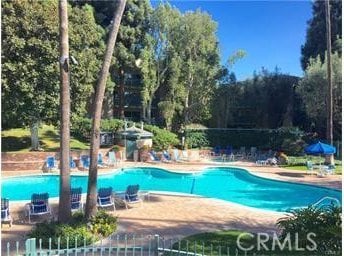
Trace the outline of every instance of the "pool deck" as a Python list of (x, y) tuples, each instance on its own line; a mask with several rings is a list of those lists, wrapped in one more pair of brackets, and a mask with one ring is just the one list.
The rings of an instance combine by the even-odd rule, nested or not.
[[(271, 211), (266, 211), (244, 206), (229, 202), (208, 198), (189, 196), (164, 195), (154, 194), (150, 196), (150, 200), (144, 202), (142, 208), (139, 203), (128, 210), (121, 208), (113, 214), (119, 217), (119, 225), (118, 232), (124, 233), (149, 234), (159, 234), (168, 237), (182, 237), (201, 232), (230, 229), (239, 229), (254, 232), (263, 231), (272, 232), (276, 230), (275, 222), (281, 217), (285, 216), (285, 214)], [(267, 178), (309, 184), (338, 189), (342, 189), (342, 179), (341, 175), (331, 175), (323, 177), (318, 177), (315, 175), (308, 175), (304, 172), (291, 170), (270, 166), (257, 166), (253, 163), (247, 162), (235, 162), (228, 164), (204, 162), (162, 163), (157, 164), (147, 163), (121, 162), (117, 168), (146, 166), (159, 167), (180, 172), (197, 172), (202, 170), (207, 167), (216, 166), (225, 166), (242, 167), (256, 175)], [(11, 202), (11, 214), (14, 220), (13, 226), (10, 229), (7, 224), (4, 224), (1, 231), (2, 247), (2, 252), (4, 252), (6, 242), (25, 241), (25, 236), (31, 229), (33, 225), (29, 224), (23, 213), (24, 203), (15, 203)], [(2, 172), (3, 177), (15, 176), (28, 174), (27, 170), (26, 172)], [(57, 199), (51, 199), (50, 201), (53, 207), (53, 211), (56, 216), (57, 210)], [(113, 168), (108, 169), (99, 169), (99, 173), (109, 173)], [(41, 171), (29, 171), (30, 174), (41, 174)], [(87, 172), (77, 171), (74, 174), (87, 174)], [(42, 218), (35, 218), (41, 222)]]

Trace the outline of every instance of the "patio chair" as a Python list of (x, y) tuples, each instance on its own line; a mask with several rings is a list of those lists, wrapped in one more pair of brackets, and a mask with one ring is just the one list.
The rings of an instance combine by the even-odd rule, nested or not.
[(113, 197), (112, 188), (113, 187), (110, 187), (106, 188), (100, 188), (98, 191), (97, 202), (97, 206), (102, 208), (109, 207), (113, 207), (113, 211), (117, 210), (116, 209), (115, 206), (115, 202)]
[(184, 161), (188, 161), (189, 159), (188, 153), (187, 150), (182, 150), (182, 155), (181, 159)]
[(169, 153), (165, 150), (164, 149), (163, 153), (162, 157), (163, 155), (162, 160), (165, 161), (170, 162), (172, 159)]
[(38, 216), (48, 214), (52, 215), (51, 214), (51, 208), (50, 208), (48, 200), (49, 200), (49, 194), (47, 193), (42, 193), (38, 194), (34, 193), (31, 197), (31, 203), (27, 204), (26, 208), (26, 212), (28, 216), (29, 220), (29, 223), (31, 223), (31, 216)]
[(12, 226), (12, 218), (10, 214), (9, 207), (9, 199), (5, 198), (1, 198), (1, 227), (3, 223), (4, 222), (8, 222), (10, 227)]
[(138, 203), (142, 203), (143, 202), (141, 198), (139, 197), (138, 193), (139, 189), (139, 185), (138, 184), (136, 185), (129, 185), (126, 190), (125, 195), (126, 208), (128, 209), (128, 204)]
[(46, 159), (46, 169), (47, 167), (48, 171), (51, 171), (55, 169), (58, 169), (57, 164), (57, 162), (54, 156), (48, 156)]
[(220, 156), (221, 154), (221, 150), (220, 146), (216, 146), (213, 148), (212, 155), (216, 156)]
[(70, 157), (70, 169), (72, 169), (76, 168), (76, 165), (72, 157)]
[(81, 158), (82, 168), (84, 169), (88, 169), (90, 165), (90, 157), (87, 155), (81, 155), (81, 156), (80, 160)]
[(98, 167), (105, 167), (106, 165), (103, 160), (103, 156), (101, 152), (100, 154), (99, 152), (97, 162)]
[(157, 155), (155, 151), (151, 150), (149, 154), (150, 154), (151, 160), (155, 161), (156, 162), (160, 162), (161, 160)]
[(225, 154), (226, 159), (230, 161), (234, 161), (234, 158), (233, 149), (231, 145), (228, 145), (225, 150), (224, 152)]
[(71, 210), (72, 212), (79, 211), (83, 211), (83, 204), (81, 200), (82, 196), (82, 187), (77, 187), (79, 188), (71, 188), (71, 201), (70, 199), (71, 205)]
[(118, 159), (117, 161), (116, 155), (114, 151), (109, 151), (108, 154), (108, 164), (109, 166), (113, 166), (117, 165)]
[(306, 174), (313, 174), (314, 173), (314, 169), (313, 164), (311, 161), (307, 161), (306, 163), (307, 171), (306, 169)]

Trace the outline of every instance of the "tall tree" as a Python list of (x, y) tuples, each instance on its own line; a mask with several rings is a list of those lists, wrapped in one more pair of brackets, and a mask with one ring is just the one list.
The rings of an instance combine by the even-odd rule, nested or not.
[[(116, 89), (119, 96), (119, 108), (115, 110), (118, 113), (115, 115), (123, 119), (125, 117), (124, 113), (125, 97), (125, 89), (126, 79), (130, 77), (132, 74), (136, 75), (140, 75), (139, 67), (137, 67), (137, 61), (146, 42), (147, 42), (146, 38), (147, 34), (148, 18), (152, 9), (148, 0), (129, 0), (126, 5), (126, 9), (122, 19), (121, 26), (118, 35), (117, 46), (114, 52), (115, 61), (114, 62), (114, 72), (112, 72), (116, 82), (117, 87)], [(133, 86), (137, 86), (141, 84), (133, 84)], [(133, 79), (132, 81), (137, 83), (137, 81)]]
[(60, 184), (59, 207), (59, 215), (58, 217), (60, 222), (65, 223), (69, 222), (71, 217), (70, 194), (70, 167), (69, 163), (70, 151), (70, 105), (69, 72), (69, 53), (68, 30), (68, 21), (67, 0), (59, 0), (59, 13), (60, 35), (60, 101), (61, 117), (60, 132), (61, 136), (60, 143)]
[(210, 103), (215, 87), (216, 83), (215, 79), (219, 70), (219, 56), (218, 41), (216, 33), (217, 24), (213, 21), (209, 15), (198, 10), (197, 11), (184, 14), (181, 25), (180, 42), (178, 45), (181, 58), (183, 59), (183, 67), (182, 76), (184, 81), (185, 92), (183, 122), (185, 125), (191, 122), (206, 120), (210, 117)]
[(141, 54), (142, 65), (141, 66), (143, 82), (143, 86), (141, 92), (145, 120), (149, 123), (151, 122), (151, 117), (152, 103), (156, 93), (160, 86), (166, 82), (167, 73), (170, 72), (169, 67), (171, 60), (171, 55), (174, 50), (173, 47), (173, 40), (177, 40), (178, 36), (175, 29), (179, 28), (181, 15), (179, 11), (168, 4), (161, 4), (153, 12), (149, 20), (149, 28), (145, 46)]
[[(30, 126), (32, 133), (32, 149), (38, 149), (38, 128), (40, 122), (58, 124), (59, 90), (59, 72), (57, 62), (59, 58), (59, 49), (58, 44), (59, 40), (58, 15), (58, 1), (49, 0), (45, 1), (32, 1), (15, 0), (2, 2), (2, 113), (2, 125), (3, 129), (14, 127)], [(86, 5), (82, 7), (69, 8), (69, 25), (70, 53), (78, 60), (78, 65), (72, 67), (71, 80), (71, 98), (72, 120), (87, 113), (87, 104), (92, 93), (97, 73), (100, 69), (101, 61), (100, 55), (104, 46), (103, 37), (104, 31), (95, 21), (92, 7)]]
[(119, 0), (116, 8), (114, 14), (114, 18), (106, 47), (106, 51), (104, 57), (102, 67), (99, 76), (95, 93), (94, 100), (94, 104), (92, 124), (92, 130), (90, 156), (91, 157), (88, 181), (88, 185), (86, 205), (85, 215), (86, 219), (89, 219), (96, 214), (97, 208), (97, 177), (98, 169), (97, 164), (98, 154), (100, 142), (100, 126), (102, 107), (104, 96), (107, 78), (108, 78), (109, 70), (118, 32), (125, 7), (126, 3), (126, 0)]
[[(326, 137), (328, 142), (332, 145), (333, 143), (333, 92), (332, 77), (331, 56), (331, 48), (332, 50), (331, 41), (331, 30), (330, 9), (330, 5), (329, 0), (325, 0), (326, 20), (326, 24), (327, 58), (327, 75), (328, 87), (326, 100), (327, 114), (327, 128)], [(329, 164), (334, 164), (334, 158), (333, 154), (326, 158), (326, 159)]]
[[(313, 129), (322, 137), (326, 137), (326, 120), (327, 112), (325, 102), (326, 100), (327, 90), (325, 90), (327, 83), (327, 58), (323, 64), (319, 55), (317, 59), (310, 59), (310, 63), (306, 70), (304, 77), (299, 83), (296, 90), (302, 99), (307, 114), (310, 118), (313, 125)], [(342, 59), (337, 52), (332, 55), (332, 66), (333, 96), (334, 94), (333, 103), (333, 111), (334, 139), (341, 139), (342, 115)]]
[[(308, 22), (308, 26), (307, 31), (306, 40), (305, 44), (301, 48), (301, 63), (303, 70), (306, 70), (310, 58), (316, 58), (319, 54), (322, 61), (324, 61), (325, 53), (327, 48), (326, 31), (326, 24), (325, 1), (321, 0), (317, 0), (313, 2), (312, 10), (313, 8), (313, 15), (312, 19)], [(342, 23), (342, 0), (331, 0), (331, 40), (334, 44), (333, 51), (338, 51), (341, 55)]]

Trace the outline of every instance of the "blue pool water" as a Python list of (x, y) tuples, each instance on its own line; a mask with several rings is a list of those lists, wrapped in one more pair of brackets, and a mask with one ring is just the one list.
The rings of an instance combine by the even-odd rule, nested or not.
[[(214, 168), (208, 168), (203, 172), (195, 174), (179, 174), (170, 172), (156, 168), (126, 168), (119, 172), (99, 176), (98, 181), (98, 187), (105, 187), (112, 186), (115, 191), (124, 191), (129, 184), (139, 184), (141, 190), (153, 190), (160, 191), (189, 193), (209, 197), (221, 199), (257, 208), (278, 211), (287, 211), (293, 208), (303, 207), (314, 203), (323, 197), (328, 196), (336, 198), (341, 201), (341, 192), (336, 190), (328, 189), (314, 186), (278, 181), (257, 177), (242, 169), (225, 167), (218, 167)], [(2, 193), (2, 197), (7, 197), (11, 200), (30, 200), (32, 193), (48, 192), (51, 197), (57, 197), (59, 192), (59, 176), (55, 175), (46, 175), (42, 176), (32, 176), (3, 179), (1, 183)], [(87, 176), (71, 176), (71, 182), (73, 187), (81, 186), (85, 194), (87, 190)]]

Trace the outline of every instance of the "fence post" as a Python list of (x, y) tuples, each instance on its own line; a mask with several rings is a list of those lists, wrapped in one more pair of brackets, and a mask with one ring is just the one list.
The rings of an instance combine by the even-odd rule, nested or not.
[(155, 234), (154, 239), (153, 251), (153, 255), (158, 256), (159, 252), (159, 235)]
[(25, 247), (26, 255), (31, 256), (37, 256), (36, 247), (36, 238), (29, 238), (31, 239), (27, 239), (25, 243)]

